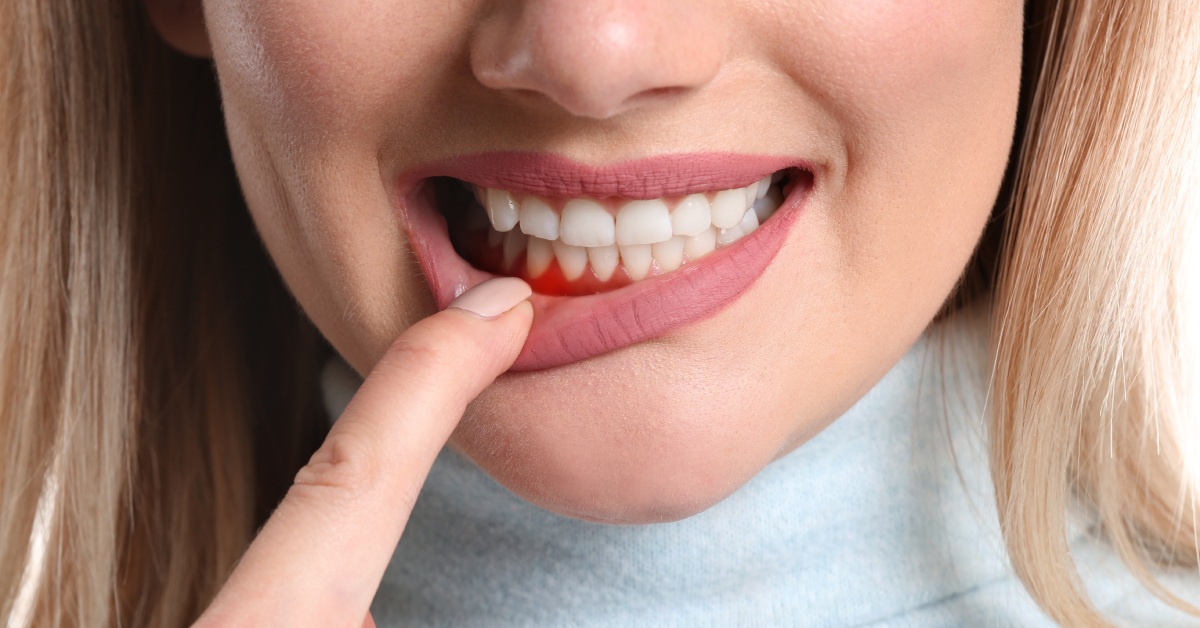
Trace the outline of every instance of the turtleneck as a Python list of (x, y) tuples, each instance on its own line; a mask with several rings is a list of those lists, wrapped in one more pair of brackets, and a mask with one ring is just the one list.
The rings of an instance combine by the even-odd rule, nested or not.
[[(456, 451), (445, 447), (434, 465), (371, 608), (379, 626), (912, 626), (1053, 625), (1013, 576), (999, 531), (987, 461), (983, 413), (989, 364), (985, 315), (977, 308), (932, 327), (854, 407), (812, 440), (767, 466), (741, 489), (708, 510), (678, 522), (632, 526), (589, 523), (551, 513), (521, 500)], [(1104, 545), (1082, 525), (1072, 532), (1072, 550), (1097, 605), (1137, 623), (1197, 625), (1149, 598)], [(323, 382), (333, 411), (339, 411), (353, 389), (346, 378), (328, 369)]]

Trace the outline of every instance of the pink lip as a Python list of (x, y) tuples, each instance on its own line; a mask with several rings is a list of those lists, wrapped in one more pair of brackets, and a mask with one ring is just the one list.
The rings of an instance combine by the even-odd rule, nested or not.
[[(449, 176), (487, 187), (559, 197), (571, 196), (652, 198), (743, 187), (775, 171), (793, 167), (815, 174), (809, 162), (789, 157), (751, 156), (729, 153), (660, 156), (601, 167), (586, 166), (551, 154), (502, 152), (462, 156), (427, 165), (404, 173), (397, 182), (401, 218), (440, 310), (445, 308), (461, 292), (496, 275), (472, 267), (452, 249), (444, 219), (437, 211), (421, 181), (432, 176)], [(605, 293), (576, 297), (535, 294), (532, 299), (535, 311), (534, 323), (524, 348), (512, 368), (517, 371), (544, 369), (579, 361), (660, 336), (684, 325), (701, 321), (719, 312), (739, 297), (764, 271), (781, 248), (815, 181), (802, 185), (793, 184), (784, 203), (764, 225), (728, 248), (720, 249), (678, 270)]]

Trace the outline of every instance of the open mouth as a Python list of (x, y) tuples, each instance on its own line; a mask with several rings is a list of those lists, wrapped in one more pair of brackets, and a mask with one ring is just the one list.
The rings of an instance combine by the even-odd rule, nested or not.
[(498, 275), (521, 277), (539, 294), (577, 296), (607, 292), (674, 271), (738, 242), (768, 220), (783, 203), (790, 181), (804, 173), (787, 168), (770, 174), (745, 187), (651, 199), (554, 197), (475, 185), (449, 176), (430, 179), (436, 208), (447, 221), (448, 233), (456, 253), (476, 268)]
[(422, 269), (440, 309), (468, 288), (496, 276), (518, 276), (533, 286), (534, 325), (512, 370), (542, 369), (575, 362), (657, 337), (717, 313), (741, 296), (768, 267), (814, 187), (814, 168), (795, 158), (718, 154), (664, 156), (600, 167), (587, 166), (556, 156), (537, 153), (487, 153), (448, 159), (401, 175), (397, 184), (399, 213)]

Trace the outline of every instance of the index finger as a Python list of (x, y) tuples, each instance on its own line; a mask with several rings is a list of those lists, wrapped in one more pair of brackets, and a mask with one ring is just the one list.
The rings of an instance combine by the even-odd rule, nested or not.
[(460, 419), (467, 404), (512, 364), (524, 343), (532, 318), (528, 285), (518, 279), (504, 278), (486, 282), (461, 295), (448, 309), (420, 321), (400, 336), (377, 364), (252, 544), (199, 623), (302, 626), (361, 625), (434, 459)]

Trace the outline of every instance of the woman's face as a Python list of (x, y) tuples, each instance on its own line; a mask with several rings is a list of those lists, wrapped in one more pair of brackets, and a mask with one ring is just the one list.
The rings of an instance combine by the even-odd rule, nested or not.
[[(351, 4), (313, 0), (208, 0), (202, 7), (236, 164), (252, 215), (282, 275), (308, 314), (354, 368), (366, 374), (399, 333), (490, 273), (525, 275), (538, 291), (532, 337), (517, 364), (472, 405), (450, 442), (510, 489), (545, 508), (580, 518), (621, 522), (671, 521), (706, 509), (827, 426), (871, 388), (926, 328), (963, 271), (997, 196), (1013, 136), (1021, 62), (1022, 0), (654, 0), (365, 0)], [(755, 208), (756, 193), (732, 192), (778, 172), (781, 180)], [(492, 202), (494, 228), (470, 192), (481, 185), (481, 199)]]

